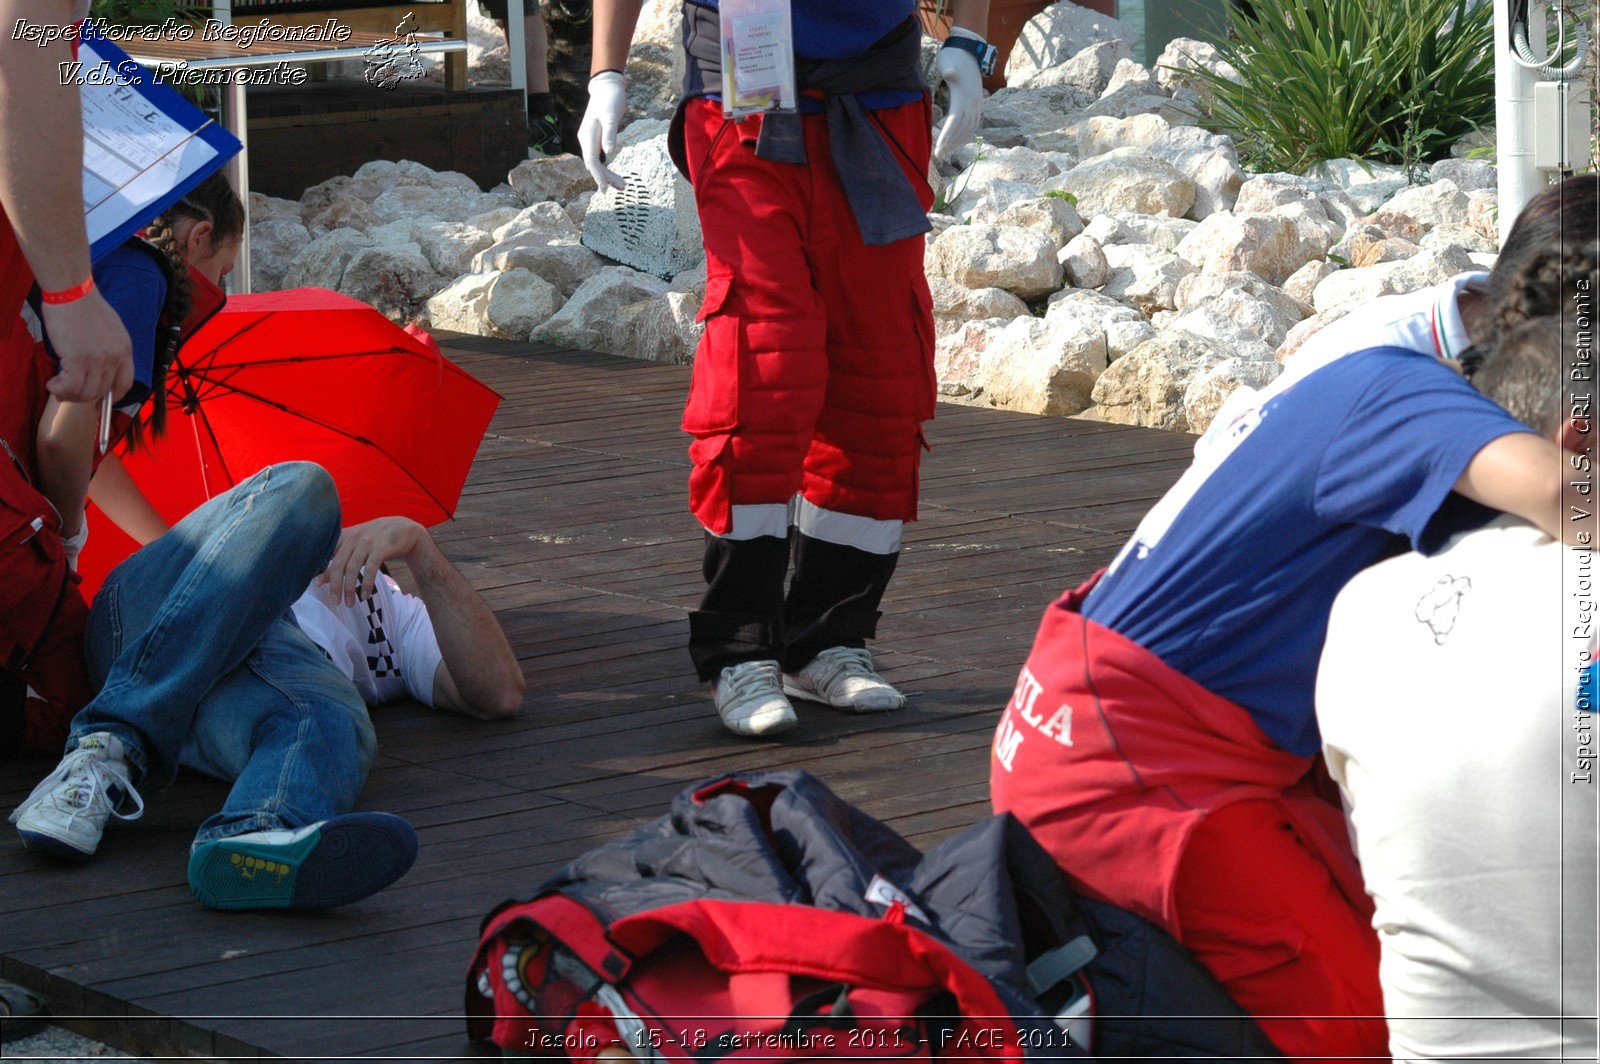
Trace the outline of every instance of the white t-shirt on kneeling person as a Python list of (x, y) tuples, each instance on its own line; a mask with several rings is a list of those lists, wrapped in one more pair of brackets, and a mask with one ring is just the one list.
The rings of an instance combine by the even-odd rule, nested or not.
[(328, 585), (312, 584), (292, 608), (296, 624), (326, 653), (334, 665), (352, 681), (369, 707), (409, 697), (432, 708), (435, 676), (443, 657), (425, 604), (419, 598), (406, 594), (390, 576), (379, 574), (374, 594), (348, 607), (340, 603)]
[(1317, 679), (1317, 713), (1330, 773), (1341, 786), (1381, 945), (1380, 976), (1395, 1060), (1528, 1058), (1595, 1059), (1596, 790), (1592, 775), (1583, 783), (1578, 724), (1593, 728), (1592, 716), (1575, 717), (1581, 651), (1595, 651), (1594, 637), (1576, 643), (1563, 623), (1563, 603), (1575, 594), (1583, 559), (1525, 523), (1504, 517), (1458, 537), (1433, 556), (1408, 553), (1371, 567), (1351, 580), (1335, 602)]

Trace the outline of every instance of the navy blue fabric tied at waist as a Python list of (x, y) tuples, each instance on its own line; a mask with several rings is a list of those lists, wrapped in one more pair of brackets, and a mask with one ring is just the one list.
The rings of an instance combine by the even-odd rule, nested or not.
[[(865, 244), (879, 247), (932, 230), (915, 188), (880, 129), (857, 99), (859, 93), (904, 91), (925, 93), (928, 88), (921, 75), (921, 29), (915, 17), (907, 19), (860, 55), (842, 59), (818, 60), (796, 58), (797, 88), (802, 92), (822, 92), (832, 162)], [(684, 6), (684, 34), (687, 57), (684, 98), (674, 116), (668, 144), (678, 170), (689, 176), (683, 141), (687, 100), (721, 91), (720, 29), (717, 11), (686, 0)], [(775, 162), (807, 166), (802, 115), (793, 112), (766, 112), (756, 145), (756, 157)]]

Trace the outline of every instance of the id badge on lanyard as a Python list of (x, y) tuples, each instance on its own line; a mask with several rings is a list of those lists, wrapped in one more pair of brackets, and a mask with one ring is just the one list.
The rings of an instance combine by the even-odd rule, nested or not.
[(779, 110), (792, 111), (796, 108), (793, 33), (789, 0), (720, 0), (720, 12), (722, 63), (722, 103), (726, 117), (734, 119), (761, 112)]

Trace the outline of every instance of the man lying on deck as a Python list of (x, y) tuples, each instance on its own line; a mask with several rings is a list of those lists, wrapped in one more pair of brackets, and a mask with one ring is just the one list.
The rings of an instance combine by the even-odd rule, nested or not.
[[(1583, 732), (1593, 730), (1592, 704), (1578, 703), (1579, 665), (1594, 659), (1595, 637), (1577, 640), (1563, 623), (1563, 604), (1582, 601), (1575, 582), (1588, 579), (1584, 562), (1527, 522), (1502, 516), (1479, 530), (1457, 536), (1431, 557), (1412, 551), (1356, 575), (1334, 602), (1316, 686), (1317, 715), (1329, 770), (1343, 793), (1381, 947), (1380, 978), (1394, 1059), (1595, 1059), (1593, 915), (1596, 911), (1596, 808), (1592, 774), (1585, 776)], [(1563, 410), (1562, 372), (1578, 346), (1573, 314), (1564, 337), (1556, 318), (1540, 319), (1518, 328), (1473, 380), (1476, 386), (1526, 423), (1576, 452), (1585, 428)], [(1562, 910), (1579, 915), (1576, 924), (1561, 920)]]
[[(11, 817), (26, 845), (80, 861), (94, 854), (109, 818), (134, 819), (143, 811), (139, 790), (162, 790), (184, 766), (234, 784), (222, 809), (202, 823), (191, 848), (188, 881), (199, 902), (215, 909), (324, 908), (353, 902), (384, 888), (406, 872), (416, 856), (416, 834), (400, 816), (352, 812), (376, 748), (367, 706), (404, 696), (483, 719), (512, 716), (519, 710), (525, 683), (512, 650), (488, 607), (415, 521), (389, 517), (340, 531), (338, 498), (327, 472), (308, 462), (271, 466), (202, 506), (168, 531), (141, 496), (119, 500), (96, 496), (111, 518), (146, 546), (113, 570), (92, 606), (85, 652), (100, 692), (73, 720), (67, 755)], [(404, 595), (379, 567), (403, 559), (417, 583), (420, 599)]]
[(1558, 536), (1564, 531), (1562, 451), (1479, 393), (1452, 366), (1472, 345), (1488, 351), (1506, 329), (1564, 306), (1577, 284), (1595, 284), (1597, 177), (1571, 178), (1536, 197), (1518, 219), (1489, 278), (1471, 274), (1417, 293), (1378, 300), (1317, 333), (1268, 388), (1237, 392), (1196, 445), (1194, 464), (1145, 519), (1109, 569), (1049, 608), (995, 736), (991, 764), (992, 803), (1024, 823), (1080, 889), (1158, 922), (1205, 964), (1288, 1057), (1383, 1058), (1388, 1051), (1372, 915), (1336, 795), (1314, 760), (1322, 749), (1312, 701), (1317, 665), (1334, 597), (1355, 573), (1410, 546), (1428, 553), (1500, 510)]

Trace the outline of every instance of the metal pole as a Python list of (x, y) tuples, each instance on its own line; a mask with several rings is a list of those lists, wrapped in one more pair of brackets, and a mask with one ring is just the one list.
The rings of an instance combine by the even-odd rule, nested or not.
[(223, 125), (237, 136), (242, 148), (227, 165), (229, 180), (242, 201), (244, 209), (244, 226), (238, 257), (231, 277), (230, 290), (239, 294), (251, 292), (251, 242), (250, 229), (248, 120), (246, 94), (246, 88), (242, 80), (234, 80), (229, 83), (223, 97)]
[[(1544, 180), (1534, 161), (1534, 133), (1535, 119), (1534, 86), (1538, 79), (1537, 72), (1525, 68), (1514, 60), (1511, 42), (1511, 0), (1494, 0), (1494, 34), (1499, 234), (1503, 244), (1519, 212), (1541, 189)], [(1536, 55), (1547, 50), (1543, 0), (1528, 0), (1528, 26), (1530, 43)]]
[(525, 25), (525, 6), (522, 0), (508, 0), (506, 29), (510, 79), (511, 87), (525, 93), (527, 88)]

